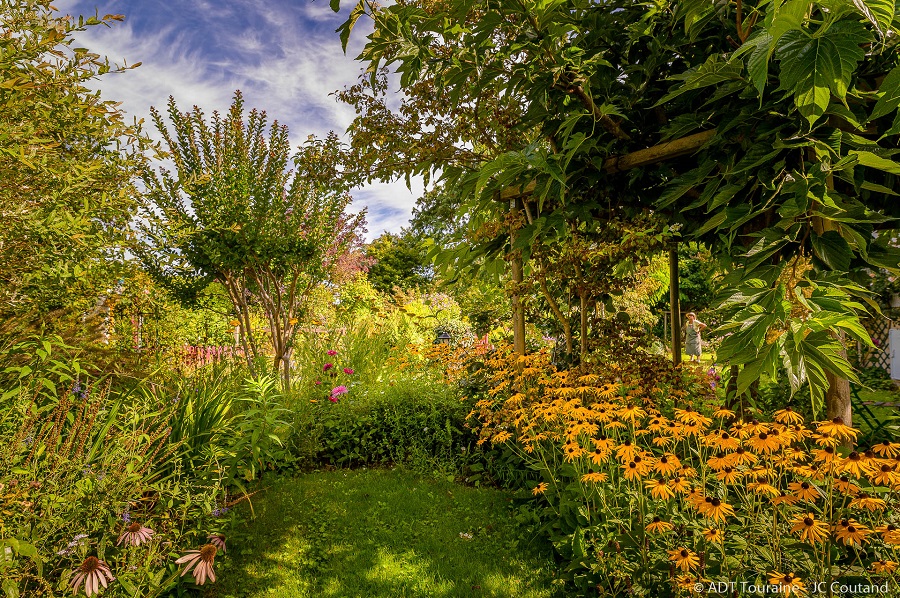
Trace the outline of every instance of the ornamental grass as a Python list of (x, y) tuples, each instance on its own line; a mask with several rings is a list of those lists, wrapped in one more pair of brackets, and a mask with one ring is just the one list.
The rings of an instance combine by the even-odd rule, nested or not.
[(653, 595), (690, 594), (695, 583), (742, 580), (764, 584), (771, 579), (791, 581), (782, 587), (782, 594), (803, 594), (806, 583), (858, 578), (897, 589), (897, 564), (900, 559), (900, 445), (890, 442), (854, 447), (859, 431), (839, 419), (807, 422), (799, 412), (785, 407), (767, 420), (744, 418), (718, 405), (703, 372), (687, 367), (676, 371), (682, 382), (660, 383), (613, 366), (556, 371), (545, 352), (518, 358), (503, 348), (482, 362), (482, 391), (473, 401), (469, 421), (482, 444), (508, 447), (541, 476), (532, 490), (544, 529), (548, 529), (561, 556), (568, 560), (569, 580), (583, 591), (605, 595)]

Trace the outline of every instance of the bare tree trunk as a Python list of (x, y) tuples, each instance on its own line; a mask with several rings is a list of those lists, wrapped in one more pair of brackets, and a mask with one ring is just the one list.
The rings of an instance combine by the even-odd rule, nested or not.
[(240, 341), (251, 377), (256, 375), (255, 371), (254, 360), (256, 356), (255, 344), (253, 340), (249, 315), (249, 310), (243, 292), (243, 288), (232, 276), (226, 276), (224, 282), (234, 307), (238, 312), (240, 324), (238, 328)]
[(587, 314), (588, 304), (586, 292), (583, 291), (579, 293), (580, 305), (580, 357), (582, 362), (586, 360), (587, 352), (588, 317)]
[[(852, 426), (852, 407), (850, 383), (848, 379), (839, 377), (826, 370), (826, 378), (828, 385), (825, 396), (826, 415), (829, 420), (840, 418), (846, 426)], [(847, 359), (846, 349), (842, 348), (839, 354), (841, 358)], [(843, 346), (844, 339), (843, 334), (837, 334), (836, 337)], [(843, 444), (851, 448), (853, 443), (849, 440)]]

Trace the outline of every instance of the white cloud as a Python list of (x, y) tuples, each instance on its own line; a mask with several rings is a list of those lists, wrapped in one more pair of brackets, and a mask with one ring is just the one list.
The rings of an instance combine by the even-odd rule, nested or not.
[[(298, 145), (310, 134), (323, 135), (332, 129), (342, 136), (356, 114), (351, 107), (338, 103), (331, 93), (356, 82), (362, 66), (353, 60), (363, 46), (368, 24), (361, 20), (354, 32), (346, 55), (342, 52), (336, 28), (346, 17), (333, 14), (325, 0), (303, 3), (272, 4), (247, 0), (192, 5), (205, 18), (200, 25), (179, 17), (177, 1), (168, 17), (154, 20), (166, 25), (156, 31), (136, 22), (140, 15), (128, 19), (128, 3), (107, 0), (98, 12), (126, 12), (126, 23), (115, 23), (111, 28), (93, 27), (79, 35), (79, 42), (114, 62), (143, 63), (139, 68), (120, 74), (102, 76), (97, 84), (106, 98), (122, 102), (122, 109), (134, 116), (148, 120), (150, 105), (163, 109), (170, 94), (183, 111), (196, 104), (208, 113), (227, 110), (235, 89), (243, 90), (246, 107), (265, 109), (271, 118), (289, 126), (294, 143)], [(355, 192), (354, 208), (368, 207), (369, 237), (373, 238), (385, 230), (395, 232), (407, 223), (416, 197), (422, 192), (422, 180), (414, 180), (412, 193), (403, 182), (367, 186)], [(61, 11), (94, 13), (94, 5), (74, 0), (61, 0), (58, 4)], [(218, 44), (229, 48), (228, 53), (208, 50)], [(214, 40), (197, 37), (213, 35)]]

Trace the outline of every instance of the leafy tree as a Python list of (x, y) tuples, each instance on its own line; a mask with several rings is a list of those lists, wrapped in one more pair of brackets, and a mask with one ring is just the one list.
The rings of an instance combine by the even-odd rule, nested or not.
[(129, 185), (140, 160), (126, 152), (138, 138), (139, 130), (126, 125), (116, 103), (102, 98), (99, 92), (89, 90), (88, 83), (99, 76), (128, 69), (111, 65), (103, 58), (75, 45), (73, 34), (95, 26), (111, 24), (122, 16), (76, 18), (60, 15), (48, 0), (13, 0), (0, 3), (0, 196), (0, 215), (3, 225), (0, 236), (0, 310), (5, 319), (18, 314), (34, 320), (50, 311), (75, 306), (84, 309), (117, 278), (116, 264), (122, 261), (122, 233), (135, 208)]
[[(576, 221), (627, 219), (644, 209), (652, 209), (686, 240), (706, 243), (729, 276), (723, 282), (730, 291), (721, 309), (729, 316), (719, 357), (742, 367), (738, 391), (784, 362), (795, 392), (808, 379), (814, 408), (821, 406), (827, 390), (827, 416), (851, 419), (847, 379), (856, 377), (842, 350), (845, 335), (869, 344), (870, 339), (858, 322), (871, 298), (850, 276), (859, 268), (899, 269), (900, 253), (874, 232), (895, 227), (900, 211), (895, 190), (900, 165), (892, 159), (900, 140), (900, 71), (897, 46), (898, 17), (894, 3), (813, 1), (725, 3), (683, 0), (664, 6), (628, 2), (475, 0), (443, 3), (401, 1), (383, 8), (361, 0), (342, 30), (344, 37), (363, 14), (372, 17), (375, 29), (361, 55), (370, 74), (392, 66), (410, 99), (396, 113), (386, 114), (377, 84), (344, 95), (362, 110), (352, 130), (365, 143), (384, 135), (389, 155), (359, 152), (378, 174), (439, 171), (461, 190), (470, 225), (502, 222), (505, 207), (493, 195), (518, 186), (534, 200), (532, 219), (511, 244), (506, 231), (479, 245), (453, 247), (457, 265), (520, 248), (527, 259), (527, 238), (557, 235)], [(504, 118), (488, 116), (496, 106)], [(419, 87), (426, 84), (435, 91), (427, 95)]]
[(152, 111), (154, 123), (162, 135), (174, 170), (162, 166), (144, 171), (143, 219), (138, 223), (140, 242), (137, 252), (148, 271), (183, 302), (192, 303), (200, 291), (215, 280), (226, 287), (240, 325), (241, 341), (251, 369), (255, 358), (262, 356), (261, 342), (251, 323), (251, 306), (257, 306), (266, 316), (274, 371), (281, 371), (285, 387), (290, 384), (292, 342), (299, 322), (308, 316), (309, 298), (318, 285), (328, 281), (359, 253), (365, 214), (348, 215), (346, 209), (352, 199), (340, 176), (343, 148), (333, 133), (322, 141), (310, 137), (300, 151), (292, 155), (286, 127), (273, 122), (266, 136), (267, 115), (253, 109), (245, 119), (242, 94), (236, 91), (230, 111), (224, 115), (214, 112), (209, 122), (199, 107), (182, 114), (171, 97), (167, 108), (172, 131), (157, 110)]
[(374, 288), (384, 293), (391, 294), (395, 288), (406, 290), (427, 286), (432, 280), (431, 269), (421, 248), (409, 237), (389, 233), (385, 233), (366, 246), (366, 256), (375, 262), (368, 268), (368, 279)]

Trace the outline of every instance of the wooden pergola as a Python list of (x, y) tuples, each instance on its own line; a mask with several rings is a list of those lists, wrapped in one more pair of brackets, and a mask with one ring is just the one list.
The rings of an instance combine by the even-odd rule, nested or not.
[[(699, 150), (716, 135), (717, 129), (711, 129), (620, 156), (612, 156), (604, 160), (601, 169), (609, 175), (683, 156)], [(670, 286), (671, 340), (673, 361), (676, 366), (681, 362), (681, 329), (677, 242), (669, 246)], [(524, 310), (517, 286), (523, 281), (523, 265), (521, 259), (513, 255), (510, 261), (512, 279), (516, 286), (512, 299), (514, 343), (514, 349), (518, 355), (525, 355), (525, 321)], [(519, 211), (523, 209), (523, 204), (536, 188), (536, 183), (533, 181), (523, 187), (517, 186), (507, 188), (495, 194), (495, 200), (509, 204), (509, 209), (515, 221)], [(516, 232), (512, 226), (510, 231), (511, 245), (515, 243)]]

